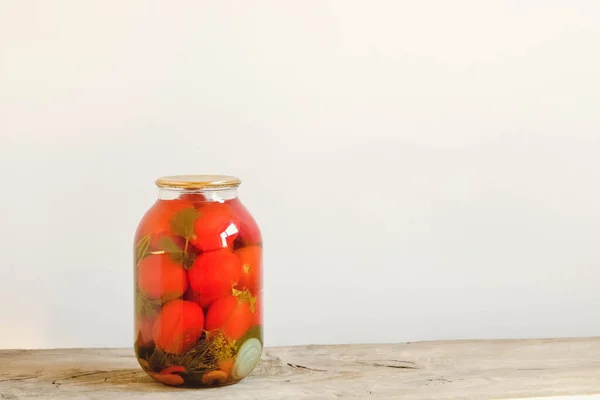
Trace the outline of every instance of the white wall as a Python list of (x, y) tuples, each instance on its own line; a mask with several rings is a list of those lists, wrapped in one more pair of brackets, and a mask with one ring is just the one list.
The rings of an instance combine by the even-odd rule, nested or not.
[(241, 197), (262, 225), (266, 246), (266, 332), (268, 344), (413, 341), (434, 339), (575, 336), (600, 334), (600, 251), (600, 3), (596, 1), (360, 1), (356, 0), (175, 2), (117, 1), (0, 1), (0, 347), (129, 346), (132, 342), (132, 235), (139, 218), (157, 195), (152, 181), (159, 175), (182, 173), (228, 173), (242, 177)]

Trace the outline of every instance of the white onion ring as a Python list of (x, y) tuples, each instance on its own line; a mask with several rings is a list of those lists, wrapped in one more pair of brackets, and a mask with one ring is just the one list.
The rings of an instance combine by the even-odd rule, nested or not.
[(262, 343), (256, 338), (248, 338), (240, 347), (237, 353), (234, 364), (232, 368), (231, 375), (236, 380), (246, 377), (254, 368), (258, 363), (261, 357), (262, 349)]

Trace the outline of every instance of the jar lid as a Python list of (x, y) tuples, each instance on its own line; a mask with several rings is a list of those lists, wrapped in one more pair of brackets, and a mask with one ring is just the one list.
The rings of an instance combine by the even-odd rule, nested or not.
[(236, 177), (224, 175), (177, 175), (175, 176), (167, 176), (158, 178), (155, 183), (160, 188), (198, 189), (209, 188), (231, 188), (238, 187), (241, 183), (240, 179)]

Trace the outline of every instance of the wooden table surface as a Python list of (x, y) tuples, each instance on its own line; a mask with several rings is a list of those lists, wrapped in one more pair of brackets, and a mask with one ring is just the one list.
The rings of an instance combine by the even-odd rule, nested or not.
[(138, 366), (131, 349), (0, 350), (0, 394), (2, 399), (43, 399), (47, 398), (112, 399), (124, 398), (232, 400), (241, 399), (415, 399), (508, 399), (530, 397), (600, 394), (600, 338), (575, 339), (468, 341), (425, 342), (381, 345), (346, 345), (282, 347), (266, 348), (262, 361), (250, 377), (236, 385), (211, 389), (187, 389), (167, 387), (153, 381)]

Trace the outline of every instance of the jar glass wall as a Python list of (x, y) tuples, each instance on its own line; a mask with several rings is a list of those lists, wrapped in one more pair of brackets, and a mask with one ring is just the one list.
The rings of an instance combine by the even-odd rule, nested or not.
[(178, 176), (158, 179), (159, 199), (145, 214), (139, 224), (135, 236), (135, 350), (141, 367), (154, 379), (167, 385), (196, 387), (225, 385), (235, 383), (247, 376), (260, 360), (263, 345), (262, 326), (262, 237), (256, 222), (237, 196), (238, 179), (225, 176)]

